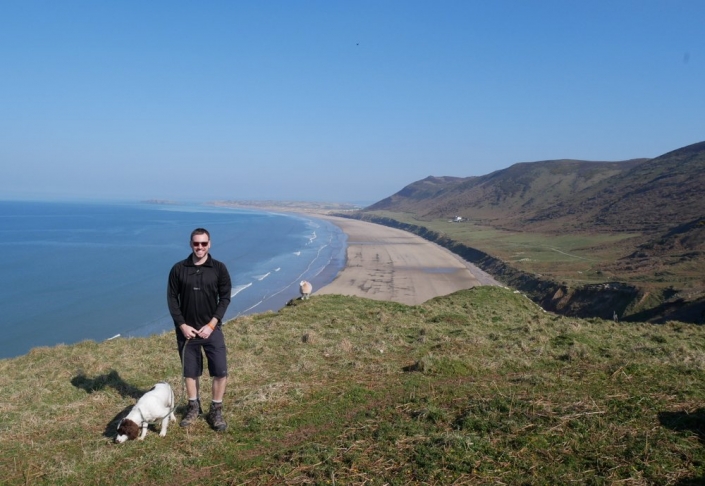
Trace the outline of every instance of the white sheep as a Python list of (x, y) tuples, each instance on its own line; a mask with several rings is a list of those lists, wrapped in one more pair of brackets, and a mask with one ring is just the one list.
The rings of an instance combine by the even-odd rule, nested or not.
[(305, 300), (309, 298), (312, 291), (312, 285), (308, 281), (302, 280), (300, 283), (300, 288), (301, 300)]

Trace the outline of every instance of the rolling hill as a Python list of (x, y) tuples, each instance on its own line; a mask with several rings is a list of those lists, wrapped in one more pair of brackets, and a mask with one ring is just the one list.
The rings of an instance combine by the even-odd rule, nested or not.
[(558, 160), (516, 164), (508, 168), (480, 177), (431, 177), (412, 183), (397, 193), (367, 208), (371, 211), (380, 210), (415, 213), (420, 219), (446, 218), (457, 215), (485, 223), (498, 223), (504, 226), (513, 226), (519, 228), (546, 209), (564, 204), (572, 194), (582, 191), (643, 163), (645, 159), (623, 162), (595, 162), (572, 160)]
[(705, 186), (705, 141), (670, 152), (639, 164), (572, 195), (557, 208), (546, 207), (536, 214), (533, 220), (528, 222), (530, 226), (542, 221), (556, 219), (562, 221), (564, 226), (580, 229), (658, 233), (705, 216), (705, 200), (702, 193)]
[(602, 162), (571, 160), (558, 160), (522, 163), (479, 177), (430, 177), (410, 184), (397, 193), (368, 207), (368, 211), (382, 210), (414, 213), (420, 220), (458, 216), (486, 224), (521, 230), (544, 231), (586, 230), (590, 231), (664, 233), (672, 228), (705, 216), (705, 200), (701, 191), (705, 186), (705, 141), (667, 153), (654, 159), (637, 159), (619, 162)]
[[(602, 162), (565, 159), (522, 163), (480, 177), (430, 177), (410, 184), (397, 193), (366, 208), (364, 213), (398, 219), (428, 227), (468, 246), (480, 244), (479, 249), (503, 260), (509, 265), (542, 279), (548, 278), (566, 286), (597, 283), (601, 281), (622, 282), (635, 286), (636, 301), (629, 304), (635, 313), (669, 306), (646, 317), (666, 319), (674, 308), (684, 303), (691, 305), (687, 319), (691, 322), (701, 322), (705, 316), (705, 253), (705, 141), (674, 150), (652, 159), (635, 159), (618, 162)], [(552, 252), (561, 251), (552, 244), (557, 238), (577, 237), (585, 235), (585, 244), (573, 246), (576, 255), (572, 261), (560, 262), (544, 259), (543, 263), (519, 252), (530, 244)], [(495, 243), (508, 234), (523, 235), (500, 250)], [(463, 229), (441, 224), (458, 216), (468, 223)], [(469, 234), (479, 232), (492, 234), (483, 241)], [(534, 296), (535, 300), (550, 300), (551, 296)], [(507, 261), (513, 255), (519, 255), (516, 262)]]

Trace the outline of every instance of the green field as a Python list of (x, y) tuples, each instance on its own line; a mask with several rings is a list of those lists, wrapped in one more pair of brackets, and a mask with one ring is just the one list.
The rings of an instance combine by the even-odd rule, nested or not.
[(169, 381), (183, 400), (173, 334), (35, 349), (25, 356), (0, 361), (0, 476), (2, 484), (121, 484), (371, 484), (697, 484), (705, 478), (705, 447), (701, 430), (705, 415), (705, 327), (675, 322), (659, 326), (561, 317), (545, 312), (521, 294), (497, 287), (478, 287), (414, 306), (337, 296), (316, 296), (279, 311), (238, 318), (224, 327), (230, 351), (230, 379), (224, 412), (230, 428), (221, 435), (210, 430), (203, 419), (190, 430), (172, 425), (165, 439), (152, 429), (143, 442), (112, 443), (118, 419), (157, 381)]
[(514, 268), (571, 285), (576, 285), (602, 282), (623, 277), (602, 268), (628, 253), (630, 249), (630, 240), (639, 236), (638, 234), (620, 233), (621, 234), (577, 233), (558, 235), (503, 230), (477, 224), (470, 221), (455, 223), (446, 220), (420, 221), (411, 214), (380, 211), (369, 212), (378, 216), (386, 217), (402, 222), (418, 225), (446, 235), (456, 241), (489, 254), (508, 263)]

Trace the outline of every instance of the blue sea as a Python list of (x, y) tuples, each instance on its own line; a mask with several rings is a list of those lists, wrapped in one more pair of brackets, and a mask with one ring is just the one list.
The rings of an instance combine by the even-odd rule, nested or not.
[(203, 205), (187, 205), (21, 202), (0, 201), (0, 245), (4, 261), (0, 286), (0, 325), (3, 337), (0, 341), (0, 358), (19, 356), (38, 346), (73, 343), (88, 339), (99, 341), (117, 336), (145, 336), (174, 329), (166, 304), (167, 276), (173, 264), (189, 255), (190, 232), (199, 226), (208, 229), (212, 239), (211, 256), (227, 264), (233, 284), (232, 299), (225, 318), (282, 308), (292, 298), (298, 297), (298, 283), (303, 279), (311, 281), (316, 289), (332, 281), (345, 264), (346, 236), (334, 224), (306, 216), (234, 209)]

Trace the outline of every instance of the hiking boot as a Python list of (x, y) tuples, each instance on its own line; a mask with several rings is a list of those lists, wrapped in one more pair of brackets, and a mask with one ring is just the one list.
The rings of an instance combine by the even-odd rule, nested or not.
[(222, 413), (222, 403), (212, 403), (209, 413), (208, 418), (212, 428), (216, 431), (221, 432), (226, 430), (227, 425), (223, 418)]
[(180, 427), (187, 427), (193, 424), (197, 419), (200, 414), (202, 414), (202, 410), (200, 404), (200, 400), (188, 400), (188, 407), (186, 414), (180, 423)]

